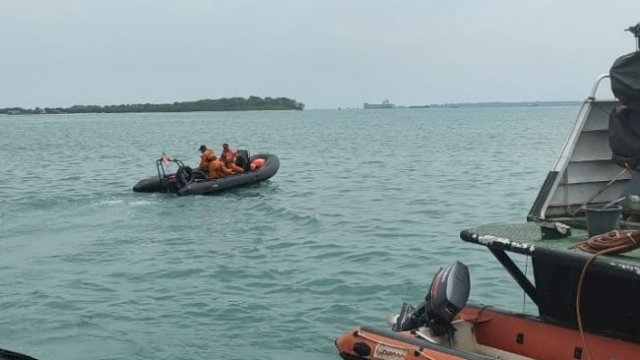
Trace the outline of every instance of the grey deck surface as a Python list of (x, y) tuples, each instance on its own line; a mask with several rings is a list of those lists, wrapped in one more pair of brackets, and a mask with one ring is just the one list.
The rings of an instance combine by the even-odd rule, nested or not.
[[(487, 224), (464, 230), (461, 234), (461, 238), (466, 241), (486, 246), (490, 248), (499, 249), (534, 256), (541, 256), (540, 252), (562, 256), (564, 254), (572, 258), (579, 257), (589, 258), (591, 254), (571, 247), (577, 243), (587, 239), (588, 235), (584, 228), (572, 227), (571, 236), (557, 239), (542, 239), (542, 234), (539, 224), (532, 222), (515, 224)], [(637, 276), (640, 276), (640, 248), (620, 255), (603, 255), (598, 258), (599, 263), (603, 261), (618, 267), (627, 267), (628, 271), (636, 272)]]

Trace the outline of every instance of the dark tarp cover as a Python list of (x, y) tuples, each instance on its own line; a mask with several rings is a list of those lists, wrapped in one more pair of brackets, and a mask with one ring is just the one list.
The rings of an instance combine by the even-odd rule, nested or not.
[(609, 117), (609, 144), (613, 154), (612, 158), (615, 163), (624, 167), (626, 162), (632, 169), (637, 169), (640, 164), (640, 112), (624, 106), (614, 108)]
[[(638, 343), (640, 343), (640, 322), (638, 322), (640, 315), (636, 294), (640, 293), (640, 281), (608, 273), (590, 270), (584, 280), (581, 295), (581, 319), (585, 330)], [(539, 309), (541, 317), (548, 318), (577, 327), (576, 310), (575, 312), (576, 288), (566, 284), (577, 284), (583, 264), (577, 265), (561, 263), (550, 257), (532, 256), (537, 295), (540, 300)]]
[(610, 70), (611, 87), (614, 94), (623, 104), (636, 110), (640, 110), (640, 52), (636, 51), (622, 56), (615, 61)]

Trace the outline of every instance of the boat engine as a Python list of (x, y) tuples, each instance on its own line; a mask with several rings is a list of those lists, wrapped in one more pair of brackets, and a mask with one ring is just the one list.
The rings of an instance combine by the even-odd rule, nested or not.
[(452, 329), (451, 323), (453, 319), (466, 304), (469, 296), (470, 288), (470, 280), (468, 267), (460, 262), (457, 261), (452, 264), (440, 269), (435, 275), (423, 302), (416, 307), (406, 303), (403, 303), (400, 313), (392, 327), (392, 331), (405, 331), (417, 329), (423, 326), (429, 327), (434, 336), (440, 336), (449, 333)]
[(250, 159), (248, 150), (242, 150), (238, 149), (236, 152), (236, 157), (235, 164), (240, 167), (245, 171), (250, 171)]

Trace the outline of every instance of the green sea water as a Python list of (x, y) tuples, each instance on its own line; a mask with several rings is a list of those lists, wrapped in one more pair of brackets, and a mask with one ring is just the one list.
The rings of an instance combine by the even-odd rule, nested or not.
[[(299, 112), (249, 112), (0, 116), (0, 145), (3, 167), (0, 190), (0, 347), (26, 353), (42, 360), (181, 359), (337, 359), (334, 337), (361, 323), (384, 327), (384, 316), (397, 311), (403, 301), (418, 303), (437, 269), (459, 259), (470, 267), (472, 286), (470, 301), (523, 311), (523, 292), (485, 249), (460, 241), (459, 230), (485, 223), (523, 221), (574, 120), (578, 106), (561, 107), (442, 108), (378, 110), (310, 110)], [(278, 173), (267, 182), (217, 195), (181, 197), (131, 192), (134, 183), (155, 173), (155, 160), (163, 152), (196, 166), (200, 143), (219, 151), (223, 142), (252, 151), (278, 154), (281, 164)]]

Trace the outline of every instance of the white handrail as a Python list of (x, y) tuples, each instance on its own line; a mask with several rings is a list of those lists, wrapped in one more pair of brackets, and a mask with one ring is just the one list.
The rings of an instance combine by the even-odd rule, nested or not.
[(602, 80), (606, 78), (608, 78), (611, 76), (608, 74), (601, 74), (597, 79), (588, 98), (588, 100), (595, 100), (595, 96), (598, 88)]

